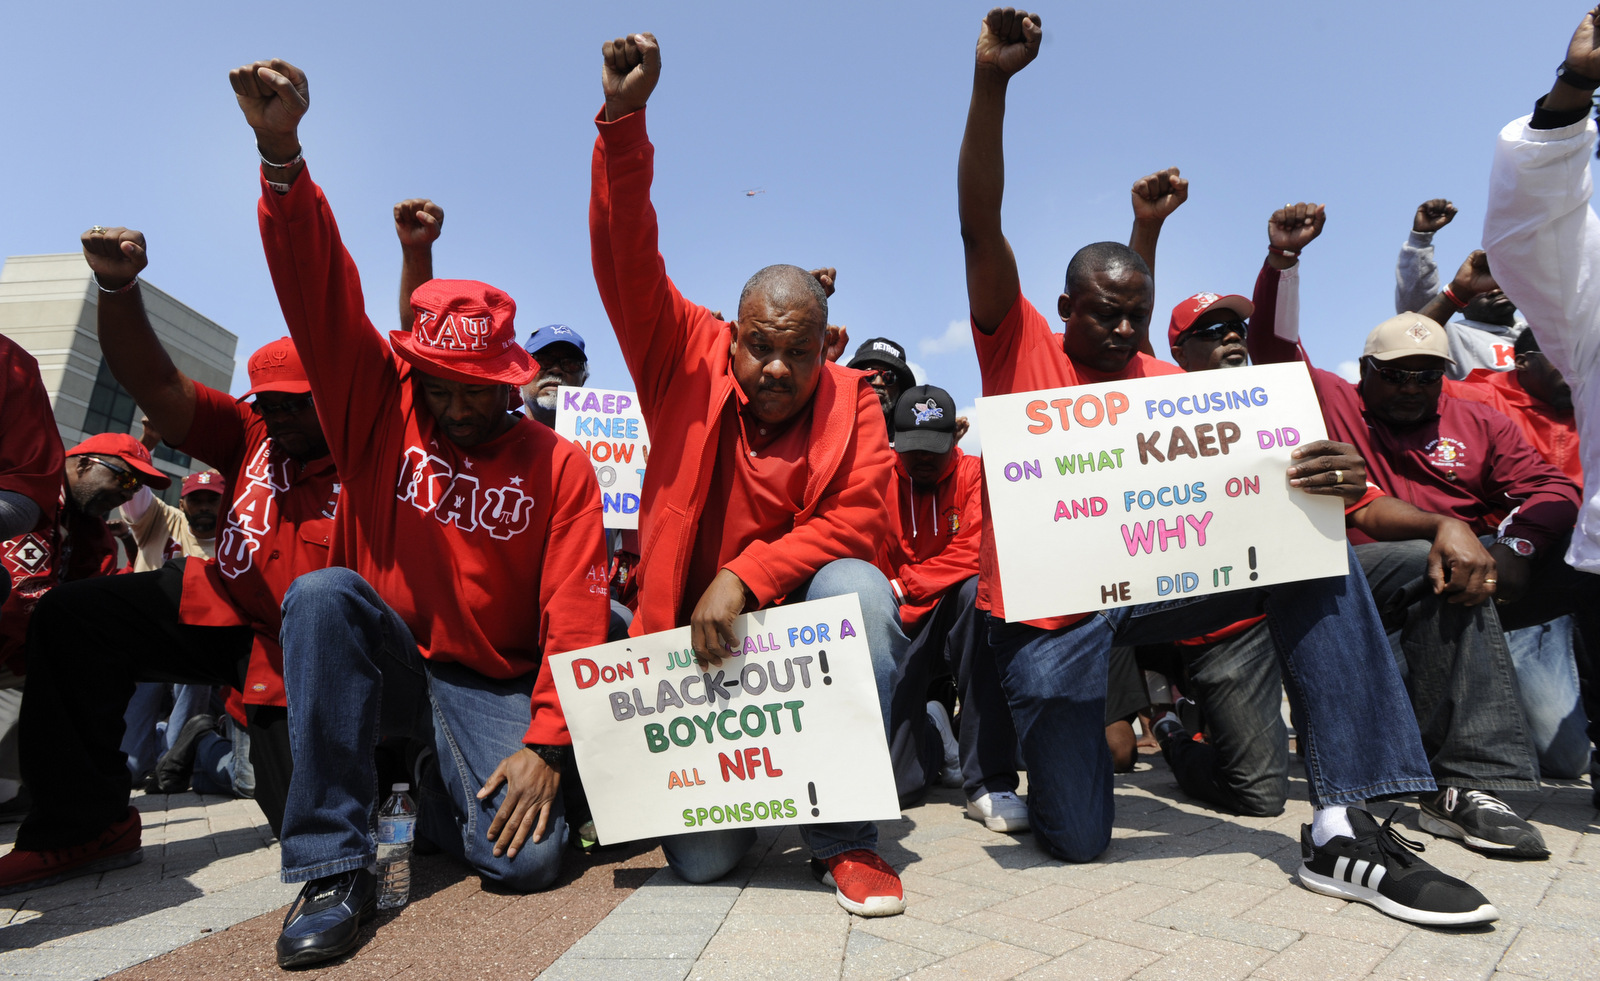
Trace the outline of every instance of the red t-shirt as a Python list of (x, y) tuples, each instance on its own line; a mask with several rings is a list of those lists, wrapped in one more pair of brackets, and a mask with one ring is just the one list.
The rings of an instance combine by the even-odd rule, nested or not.
[[(993, 334), (985, 334), (973, 324), (973, 334), (985, 397), (1060, 388), (1108, 381), (1182, 373), (1181, 368), (1137, 352), (1122, 372), (1108, 375), (1073, 363), (1063, 349), (1064, 336), (1053, 331), (1051, 323), (1019, 292), (1018, 298)], [(985, 482), (983, 503), (985, 526), (980, 557), (980, 575), (977, 606), (1003, 618), (1002, 586), (989, 517), (991, 510)], [(1029, 625), (1055, 630), (1077, 622), (1090, 614), (1080, 613), (1029, 621)]]
[(1580, 484), (1584, 481), (1574, 411), (1571, 407), (1560, 409), (1536, 399), (1521, 386), (1517, 372), (1481, 368), (1473, 371), (1462, 381), (1445, 380), (1443, 392), (1454, 397), (1481, 402), (1497, 409), (1515, 422), (1528, 440), (1545, 459)]
[(908, 634), (935, 608), (946, 592), (979, 572), (979, 546), (984, 536), (981, 457), (969, 456), (956, 448), (945, 471), (931, 489), (915, 486), (900, 461), (894, 474), (893, 505), (897, 510), (898, 534), (889, 540), (879, 564), (901, 597), (900, 616)]
[(195, 418), (184, 442), (176, 448), (224, 473), (230, 497), (218, 530), (215, 560), (190, 559), (186, 564), (180, 621), (195, 626), (250, 626), (255, 634), (243, 695), (244, 703), (285, 706), (280, 639), (282, 598), (290, 584), (303, 574), (327, 567), (331, 533), (341, 490), (332, 455), (304, 463), (286, 456), (267, 435), (266, 426), (249, 406), (197, 382)]

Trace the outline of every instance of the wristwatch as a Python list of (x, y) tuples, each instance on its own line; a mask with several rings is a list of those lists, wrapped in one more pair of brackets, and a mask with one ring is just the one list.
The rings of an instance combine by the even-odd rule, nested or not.
[(526, 748), (538, 756), (552, 769), (559, 773), (563, 771), (567, 756), (567, 748), (560, 746), (525, 744)]
[(1525, 558), (1531, 558), (1535, 550), (1531, 542), (1525, 539), (1508, 535), (1499, 537), (1495, 543), (1507, 546), (1519, 556)]

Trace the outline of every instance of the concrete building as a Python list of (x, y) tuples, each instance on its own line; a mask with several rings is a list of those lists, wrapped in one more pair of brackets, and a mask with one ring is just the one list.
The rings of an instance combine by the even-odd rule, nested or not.
[[(7, 257), (0, 271), (0, 331), (37, 358), (64, 446), (72, 447), (88, 436), (104, 432), (129, 432), (138, 437), (140, 412), (129, 395), (113, 378), (100, 351), (95, 324), (100, 293), (80, 252)], [(142, 296), (151, 323), (178, 368), (197, 381), (226, 393), (232, 384), (237, 336), (143, 280)], [(177, 478), (164, 496), (175, 502), (182, 476), (205, 467), (162, 444), (153, 453), (158, 468)]]

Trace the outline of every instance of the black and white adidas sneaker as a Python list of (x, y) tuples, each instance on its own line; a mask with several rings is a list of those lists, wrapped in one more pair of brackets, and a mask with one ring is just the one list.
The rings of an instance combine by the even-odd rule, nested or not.
[(1348, 814), (1356, 836), (1335, 836), (1320, 848), (1313, 844), (1310, 825), (1302, 826), (1302, 864), (1297, 875), (1302, 885), (1314, 892), (1368, 904), (1390, 916), (1413, 923), (1438, 926), (1467, 925), (1494, 921), (1500, 914), (1476, 888), (1433, 867), (1412, 852), (1422, 852), (1424, 845), (1406, 839), (1392, 828), (1393, 815), (1380, 827), (1368, 812), (1352, 807)]
[(1491, 854), (1538, 859), (1546, 858), (1550, 854), (1542, 835), (1537, 829), (1514, 813), (1509, 806), (1486, 792), (1450, 787), (1422, 800), (1418, 826), (1433, 835), (1461, 840), (1469, 848)]

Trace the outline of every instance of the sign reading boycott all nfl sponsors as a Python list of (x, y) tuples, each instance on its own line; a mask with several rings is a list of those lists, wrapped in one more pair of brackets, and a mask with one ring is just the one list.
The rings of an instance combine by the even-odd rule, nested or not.
[(1286, 474), (1294, 447), (1324, 438), (1323, 419), (1305, 365), (1293, 363), (1146, 378), (978, 399), (976, 407), (984, 445), (983, 459), (1007, 620), (1025, 620), (1348, 573), (1342, 499), (1308, 494), (1289, 486)]
[(613, 843), (655, 836), (732, 828), (898, 818), (899, 810), (878, 697), (857, 598), (852, 594), (741, 615), (734, 624), (741, 652), (703, 669), (695, 664), (686, 627), (551, 657), (552, 670), (601, 842)]
[(602, 493), (604, 528), (637, 529), (642, 484), (649, 452), (649, 438), (635, 392), (564, 386), (558, 389), (555, 432), (580, 446), (591, 459)]

